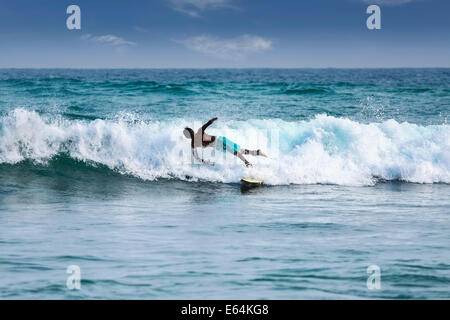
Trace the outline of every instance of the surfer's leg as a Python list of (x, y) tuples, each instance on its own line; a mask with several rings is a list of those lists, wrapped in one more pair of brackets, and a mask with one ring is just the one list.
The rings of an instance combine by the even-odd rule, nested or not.
[(219, 139), (221, 138), (222, 139), (219, 145), (223, 147), (222, 151), (231, 153), (235, 156), (236, 156), (245, 163), (246, 167), (251, 166), (251, 164), (243, 155), (244, 151), (239, 145), (228, 139), (224, 137), (219, 137)]
[(235, 151), (234, 154), (236, 156), (244, 162), (246, 166), (251, 166), (251, 164), (243, 155), (243, 149), (238, 150), (240, 151)]
[(268, 157), (262, 150), (258, 149), (257, 151), (257, 155), (260, 156), (262, 156), (267, 158)]
[(249, 154), (255, 156), (262, 156), (267, 157), (267, 155), (259, 149), (257, 150), (255, 150), (241, 149), (244, 155), (245, 154)]

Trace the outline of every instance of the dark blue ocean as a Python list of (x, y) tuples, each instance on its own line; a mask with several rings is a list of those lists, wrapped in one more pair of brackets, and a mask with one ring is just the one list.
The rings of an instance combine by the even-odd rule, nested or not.
[[(450, 83), (450, 69), (214, 69), (126, 70), (0, 69), (0, 298), (5, 299), (323, 299), (450, 299)], [(196, 129), (212, 117), (219, 118), (206, 132), (227, 137), (244, 148), (264, 150), (270, 158), (247, 156), (253, 167), (247, 168), (233, 156), (206, 148), (200, 156), (215, 162), (214, 166), (203, 165), (192, 160), (189, 143), (181, 131), (188, 126)], [(67, 268), (74, 265), (80, 269), (81, 289), (70, 290)], [(379, 289), (368, 286), (368, 266), (379, 268)], [(239, 182), (244, 175), (265, 180), (263, 186), (248, 188)]]

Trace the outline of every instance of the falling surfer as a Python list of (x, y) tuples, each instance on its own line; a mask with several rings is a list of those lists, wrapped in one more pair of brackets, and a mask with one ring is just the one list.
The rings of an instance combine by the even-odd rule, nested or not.
[(249, 154), (255, 156), (260, 156), (267, 157), (267, 155), (260, 150), (251, 150), (242, 148), (237, 144), (227, 138), (223, 136), (218, 136), (208, 135), (204, 130), (219, 118), (216, 117), (211, 119), (195, 132), (192, 128), (187, 127), (183, 130), (184, 136), (189, 139), (191, 139), (191, 148), (194, 158), (203, 163), (214, 165), (211, 161), (200, 158), (197, 152), (198, 147), (204, 148), (211, 147), (224, 152), (228, 152), (236, 156), (244, 162), (247, 167), (252, 165), (244, 156)]

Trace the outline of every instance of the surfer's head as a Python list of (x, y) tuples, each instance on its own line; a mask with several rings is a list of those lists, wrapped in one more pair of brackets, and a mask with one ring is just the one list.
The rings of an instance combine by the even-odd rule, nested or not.
[(191, 128), (187, 127), (183, 130), (183, 132), (184, 136), (189, 139), (192, 139), (194, 136), (194, 132)]

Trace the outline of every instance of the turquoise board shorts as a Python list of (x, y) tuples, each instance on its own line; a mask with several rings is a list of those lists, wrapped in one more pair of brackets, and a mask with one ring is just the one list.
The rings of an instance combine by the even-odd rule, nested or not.
[(240, 149), (240, 146), (232, 141), (223, 136), (219, 136), (217, 139), (216, 145), (216, 149), (225, 152), (227, 151), (234, 154), (235, 153)]

